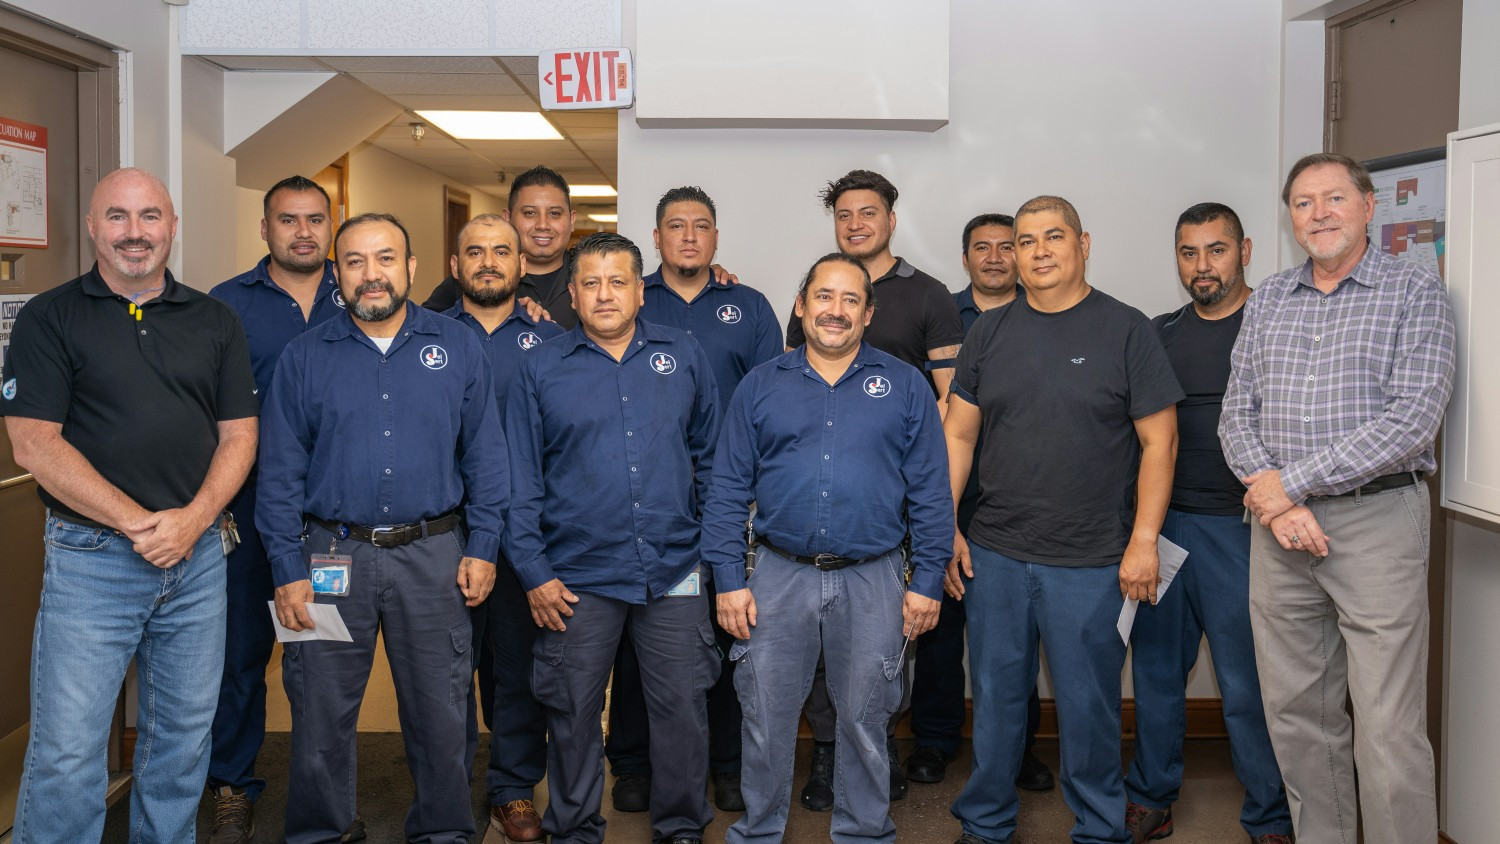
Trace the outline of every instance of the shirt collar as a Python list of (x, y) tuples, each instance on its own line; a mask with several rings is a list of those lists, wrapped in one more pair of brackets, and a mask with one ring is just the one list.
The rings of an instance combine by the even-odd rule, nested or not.
[(914, 276), (917, 269), (903, 258), (898, 256), (895, 263), (892, 268), (879, 278), (873, 280), (873, 283), (878, 283), (894, 277), (906, 278), (910, 278)]
[[(670, 290), (670, 288), (665, 281), (663, 268), (659, 265), (657, 269), (643, 279), (646, 287), (661, 286)], [(727, 280), (719, 281), (710, 266), (704, 269), (709, 275), (706, 289), (729, 289), (736, 286)]]
[[(647, 342), (670, 342), (672, 338), (661, 326), (642, 319), (638, 316), (635, 321), (635, 327), (634, 340), (643, 340)], [(565, 357), (581, 347), (587, 346), (592, 342), (585, 333), (583, 324), (581, 320), (572, 330), (550, 342), (562, 344), (564, 350), (562, 353)]]
[[(82, 286), (83, 292), (89, 295), (102, 298), (114, 298), (119, 297), (103, 279), (96, 262), (83, 277)], [(164, 273), (164, 286), (162, 292), (155, 298), (160, 301), (181, 302), (187, 301), (190, 295), (189, 290), (175, 279), (170, 270), (166, 269)]]
[[(281, 290), (280, 286), (276, 285), (269, 272), (271, 257), (268, 253), (254, 266), (250, 272), (241, 277), (240, 283), (247, 287), (255, 284), (259, 284)], [(323, 274), (318, 293), (315, 299), (319, 298), (337, 288), (337, 280), (334, 270), (334, 263), (330, 260), (325, 258), (323, 266)]]
[[(439, 316), (408, 301), (405, 306), (406, 310), (406, 318), (398, 334), (409, 332), (423, 334), (436, 335), (441, 333), (441, 324), (437, 322)], [(321, 338), (326, 341), (335, 341), (358, 336), (365, 336), (363, 331), (355, 324), (349, 310), (345, 309), (334, 318), (326, 321), (323, 325)]]
[[(1373, 245), (1367, 236), (1365, 243), (1365, 252), (1358, 264), (1351, 270), (1345, 280), (1351, 280), (1367, 288), (1375, 288), (1378, 282), (1376, 264), (1384, 259), (1384, 253)], [(1300, 285), (1316, 289), (1313, 279), (1313, 260), (1309, 257), (1304, 264), (1298, 280)]]
[[(777, 360), (776, 364), (779, 368), (789, 370), (800, 370), (809, 367), (806, 344), (804, 343)], [(861, 345), (850, 368), (867, 365), (882, 366), (886, 363), (876, 355), (873, 347), (861, 338)]]
[[(443, 316), (479, 325), (478, 319), (466, 310), (464, 297), (460, 296), (455, 305), (442, 313)], [(495, 329), (498, 331), (513, 320), (518, 320), (529, 326), (534, 327), (538, 324), (536, 320), (533, 320), (527, 310), (518, 305), (513, 308), (512, 313)]]
[(955, 298), (960, 311), (971, 310), (978, 312), (979, 309), (975, 301), (971, 284), (958, 293)]

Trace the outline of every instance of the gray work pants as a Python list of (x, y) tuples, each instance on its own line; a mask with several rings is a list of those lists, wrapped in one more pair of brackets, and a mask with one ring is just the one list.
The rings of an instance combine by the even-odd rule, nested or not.
[[(1354, 844), (1362, 807), (1366, 844), (1429, 844), (1437, 839), (1434, 760), (1427, 734), (1429, 496), (1424, 483), (1371, 495), (1311, 499), (1307, 504), (1329, 538), (1329, 556), (1319, 561), (1306, 552), (1282, 550), (1268, 528), (1253, 526), (1250, 599), (1256, 655), (1269, 731), (1283, 776), (1297, 840), (1303, 844)], [(1346, 694), (1353, 700), (1353, 724), (1345, 709)]]
[(547, 746), (548, 804), (542, 825), (554, 844), (596, 844), (605, 840), (605, 822), (600, 812), (604, 783), (602, 717), (605, 687), (612, 670), (621, 635), (627, 623), (640, 666), (650, 734), (649, 753), (652, 768), (651, 807), (653, 842), (680, 836), (699, 837), (714, 817), (707, 801), (708, 739), (706, 692), (718, 677), (720, 658), (709, 617), (706, 595), (649, 599), (643, 605), (581, 592), (563, 632), (543, 630), (537, 635), (532, 673), (533, 692), (546, 713), (550, 736)]

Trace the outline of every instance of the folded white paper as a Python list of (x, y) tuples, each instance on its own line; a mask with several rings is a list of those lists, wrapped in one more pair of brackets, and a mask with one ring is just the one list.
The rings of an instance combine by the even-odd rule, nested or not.
[(346, 642), (352, 642), (352, 638), (335, 605), (327, 604), (306, 603), (307, 610), (315, 626), (313, 630), (293, 631), (281, 624), (277, 616), (274, 601), (267, 601), (270, 611), (278, 643), (322, 640)]
[[(1157, 594), (1158, 602), (1163, 598), (1188, 555), (1186, 550), (1164, 538), (1159, 536), (1158, 543), (1159, 580)], [(1125, 599), (1117, 624), (1117, 628), (1123, 641), (1128, 645), (1139, 602), (1135, 600)]]

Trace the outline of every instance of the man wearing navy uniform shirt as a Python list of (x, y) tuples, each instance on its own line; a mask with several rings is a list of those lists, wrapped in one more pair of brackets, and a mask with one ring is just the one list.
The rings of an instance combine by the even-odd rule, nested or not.
[[(1157, 335), (1143, 314), (1090, 286), (1084, 275), (1091, 241), (1071, 203), (1057, 196), (1039, 196), (1025, 203), (1015, 216), (1015, 245), (1025, 296), (978, 318), (961, 351), (945, 424), (952, 490), (960, 496), (972, 471), (979, 474), (981, 495), (967, 538), (958, 533), (944, 588), (966, 602), (974, 715), (973, 772), (951, 810), (962, 823), (961, 844), (1011, 841), (1019, 804), (1013, 784), (1023, 756), (1027, 701), (1036, 680), (1040, 646), (1045, 646), (1060, 713), (1063, 798), (1076, 817), (1072, 840), (1116, 844), (1130, 841), (1122, 814), (1125, 799), (1119, 758), (1120, 680), (1126, 649), (1115, 627), (1122, 599), (1156, 600), (1158, 533), (1168, 505), (1176, 443), (1175, 404), (1183, 396)], [(974, 448), (982, 428), (987, 444), (1025, 444), (1025, 448)]]
[[(766, 296), (750, 287), (715, 278), (712, 267), (718, 240), (715, 205), (700, 187), (684, 186), (668, 190), (658, 202), (653, 238), (663, 264), (645, 279), (644, 315), (651, 321), (684, 330), (699, 342), (713, 367), (722, 411), (747, 371), (783, 353), (781, 328)], [(623, 643), (612, 686), (609, 739), (606, 748), (617, 781), (611, 796), (617, 809), (647, 808), (650, 776), (645, 713), (633, 648)], [(732, 678), (733, 663), (724, 660), (718, 683), (709, 691), (710, 769), (716, 806), (723, 811), (740, 811), (745, 808), (739, 792), (741, 711)], [(716, 628), (720, 649), (727, 653), (733, 638)]]
[(1179, 278), (1193, 301), (1153, 321), (1186, 396), (1178, 405), (1179, 445), (1170, 505), (1161, 534), (1189, 552), (1188, 560), (1159, 604), (1139, 607), (1131, 633), (1137, 740), (1125, 783), (1128, 801), (1125, 819), (1137, 842), (1165, 837), (1173, 831), (1172, 807), (1182, 782), (1186, 684), (1203, 636), (1207, 634), (1231, 745), (1232, 766), (1246, 791), (1240, 819), (1253, 844), (1291, 844), (1292, 823), (1280, 774), (1267, 729), (1256, 666), (1249, 605), (1251, 529), (1243, 518), (1243, 486), (1228, 466), (1217, 434), (1224, 392), (1229, 379), (1231, 354), (1251, 290), (1245, 283), (1244, 268), (1250, 264), (1252, 244), (1233, 209), (1215, 202), (1191, 206), (1179, 217), (1174, 238)]
[(308, 602), (334, 606), (354, 639), (349, 643), (319, 640), (284, 643), (283, 680), (294, 716), (285, 839), (292, 844), (336, 841), (355, 818), (355, 728), (378, 633), (382, 632), (396, 690), (415, 798), (406, 818), (404, 839), (445, 844), (466, 843), (473, 829), (464, 728), (472, 669), (470, 612), (492, 588), (509, 485), (504, 439), (485, 353), (473, 330), (407, 302), (415, 262), (404, 227), (390, 214), (363, 214), (344, 223), (335, 238), (336, 270), (348, 311), (291, 342), (279, 362), (263, 412), (264, 429), (256, 513), (276, 582), (275, 610), (281, 623), (293, 631), (313, 628)]
[[(908, 777), (918, 782), (935, 783), (943, 781), (947, 765), (959, 751), (966, 712), (966, 683), (964, 661), (965, 607), (959, 600), (945, 594), (938, 626), (917, 641), (911, 698), (911, 724), (917, 747), (905, 762)], [(1025, 292), (1018, 285), (1014, 246), (1014, 218), (1007, 214), (989, 213), (976, 216), (966, 224), (962, 234), (962, 263), (971, 283), (953, 296), (967, 334), (981, 313), (1007, 305)], [(1050, 770), (1031, 751), (1040, 722), (1040, 699), (1034, 687), (1028, 704), (1027, 747), (1016, 781), (1017, 786), (1029, 790), (1049, 790), (1056, 784)], [(972, 475), (956, 506), (959, 532), (966, 535), (979, 499), (978, 478)]]
[[(952, 500), (945, 479), (946, 456), (937, 409), (921, 372), (861, 341), (874, 309), (869, 274), (857, 260), (837, 252), (815, 262), (801, 285), (795, 306), (807, 343), (746, 375), (727, 410), (704, 520), (703, 558), (715, 571), (719, 623), (735, 637), (736, 684), (745, 713), (743, 783), (747, 813), (729, 829), (728, 842), (779, 842), (785, 830), (800, 705), (813, 683), (821, 650), (831, 691), (844, 705), (837, 714), (838, 752), (844, 759), (835, 768), (831, 840), (895, 841), (895, 828), (889, 816), (889, 761), (885, 750), (886, 724), (900, 704), (906, 646), (938, 621), (943, 567), (952, 553)], [(742, 531), (755, 501), (756, 564), (747, 579)], [(909, 578), (902, 540), (910, 534), (914, 569)]]
[[(265, 606), (275, 596), (270, 567), (255, 522), (255, 470), (230, 505), (242, 542), (229, 556), (225, 662), (215, 719), (207, 786), (215, 802), (214, 824), (208, 844), (242, 844), (253, 836), (253, 808), (267, 782), (255, 772), (255, 761), (265, 736), (266, 670), (276, 637)], [(258, 394), (264, 398), (283, 350), (291, 340), (342, 311), (343, 301), (328, 254), (333, 231), (329, 196), (317, 182), (293, 175), (273, 185), (263, 199), (262, 239), (268, 244), (268, 255), (246, 272), (214, 287), (211, 294), (235, 310), (245, 331)]]
[[(472, 613), (475, 654), (478, 658), (483, 721), (491, 731), (487, 783), (492, 819), (510, 842), (539, 841), (543, 835), (533, 803), (534, 789), (545, 774), (546, 727), (543, 713), (530, 688), (530, 676), (536, 628), (530, 620), (525, 592), (510, 565), (499, 565), (494, 590)], [(534, 320), (516, 301), (516, 288), (526, 266), (515, 229), (500, 216), (487, 214), (475, 217), (460, 229), (450, 267), (461, 288), (462, 299), (444, 314), (471, 328), (480, 340), (489, 361), (497, 400), (501, 406), (525, 354), (564, 332), (556, 323)], [(469, 713), (470, 760), (478, 742), (478, 723), (472, 706)]]
[(570, 263), (572, 295), (580, 326), (527, 355), (506, 401), (505, 418), (515, 498), (508, 523), (506, 552), (528, 594), (533, 620), (543, 628), (536, 645), (532, 688), (547, 712), (549, 804), (542, 825), (555, 844), (592, 844), (605, 838), (601, 722), (604, 693), (622, 631), (628, 625), (640, 665), (650, 725), (653, 768), (673, 772), (652, 782), (653, 841), (699, 844), (712, 815), (706, 799), (707, 723), (704, 694), (717, 677), (719, 662), (698, 560), (698, 508), (707, 480), (718, 417), (718, 394), (709, 362), (698, 343), (682, 332), (638, 319), (642, 300), (641, 253), (627, 238), (599, 232), (580, 242)]

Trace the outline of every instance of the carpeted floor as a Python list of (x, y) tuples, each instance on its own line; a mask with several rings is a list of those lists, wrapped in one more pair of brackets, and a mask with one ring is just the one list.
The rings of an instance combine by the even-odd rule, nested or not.
[[(1185, 748), (1187, 777), (1174, 810), (1177, 844), (1222, 844), (1247, 840), (1237, 821), (1243, 792), (1232, 773), (1227, 741), (1189, 741)], [(370, 844), (403, 844), (402, 824), (412, 792), (399, 734), (360, 733), (359, 808), (367, 822)], [(947, 844), (960, 836), (959, 825), (947, 811), (969, 771), (970, 760), (966, 749), (950, 768), (946, 781), (936, 785), (912, 784), (909, 797), (892, 805), (899, 841)], [(260, 757), (259, 770), (269, 778), (269, 786), (257, 805), (257, 843), (280, 842), (287, 793), (285, 779), (289, 746), (288, 733), (270, 733)], [(1022, 808), (1015, 844), (1050, 844), (1067, 841), (1074, 817), (1064, 804), (1059, 789), (1044, 793), (1021, 792)], [(786, 840), (790, 844), (809, 844), (828, 841), (829, 814), (809, 812), (794, 804), (790, 810)], [(648, 815), (615, 813), (609, 806), (607, 792), (604, 809), (610, 841), (650, 842), (650, 827)], [(476, 824), (475, 844), (504, 844), (497, 831), (488, 830), (488, 808), (481, 781), (487, 751), (482, 747), (476, 769), (482, 772), (472, 792)], [(128, 843), (127, 800), (121, 800), (109, 812), (103, 840), (107, 844)], [(720, 814), (705, 836), (706, 842), (723, 841), (724, 831), (737, 815)], [(1043, 741), (1037, 745), (1038, 755), (1056, 771), (1057, 744)], [(799, 748), (797, 790), (806, 774), (811, 743), (804, 741)], [(199, 817), (199, 841), (206, 840), (212, 814), (206, 800)], [(545, 782), (537, 795), (539, 807), (545, 806)], [(900, 743), (903, 755), (913, 750), (909, 741)]]

